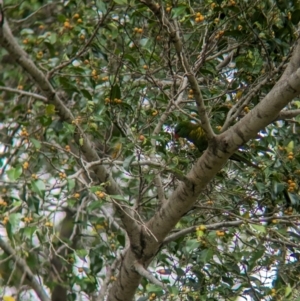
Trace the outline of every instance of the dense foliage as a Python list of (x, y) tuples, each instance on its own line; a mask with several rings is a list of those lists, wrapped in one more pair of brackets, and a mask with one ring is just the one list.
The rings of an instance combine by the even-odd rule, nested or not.
[[(183, 139), (175, 140), (172, 134), (176, 123), (185, 120), (203, 121), (199, 101), (203, 101), (212, 129), (223, 133), (246, 116), (262, 101), (279, 79), (289, 62), (299, 33), (300, 7), (299, 1), (253, 1), (239, 0), (217, 1), (163, 1), (159, 2), (126, 0), (102, 1), (68, 1), (56, 2), (25, 0), (17, 5), (12, 1), (5, 1), (3, 12), (14, 38), (48, 80), (72, 116), (72, 120), (64, 114), (37, 84), (39, 80), (22, 67), (22, 63), (4, 49), (0, 49), (1, 59), (0, 89), (1, 191), (0, 207), (2, 231), (0, 272), (2, 277), (0, 293), (6, 295), (13, 291), (20, 300), (34, 300), (36, 291), (22, 266), (27, 265), (49, 295), (56, 290), (63, 296), (67, 291), (69, 300), (78, 300), (81, 295), (87, 300), (104, 300), (113, 284), (118, 285), (119, 270), (129, 243), (127, 226), (123, 227), (124, 215), (131, 211), (138, 225), (143, 226), (174, 192), (180, 182), (187, 182), (187, 174), (201, 155), (192, 144)], [(300, 165), (298, 115), (300, 100), (296, 98), (286, 106), (286, 112), (263, 129), (248, 143), (241, 146), (240, 152), (260, 168), (229, 160), (202, 191), (192, 208), (185, 213), (165, 240), (150, 265), (136, 289), (136, 300), (237, 300), (239, 295), (248, 300), (295, 300), (300, 275), (299, 258), (299, 193)], [(100, 179), (93, 169), (97, 165), (104, 166), (113, 177)], [(99, 158), (91, 160), (83, 147), (87, 147), (86, 138), (91, 142), (90, 148), (98, 152)], [(202, 93), (195, 91), (195, 82)], [(22, 265), (16, 263), (20, 258), (24, 261)], [(190, 81), (192, 73), (197, 82)], [(120, 188), (111, 193), (112, 186)]]

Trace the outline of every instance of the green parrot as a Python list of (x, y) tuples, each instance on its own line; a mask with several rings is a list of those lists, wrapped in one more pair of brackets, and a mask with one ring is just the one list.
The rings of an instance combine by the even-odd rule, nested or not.
[[(189, 121), (183, 121), (179, 123), (178, 123), (175, 128), (174, 137), (176, 139), (181, 138), (185, 138), (196, 146), (200, 152), (202, 152), (208, 147), (208, 143), (205, 131), (203, 129), (199, 124), (195, 124)], [(241, 155), (242, 154), (234, 153), (230, 158), (230, 159), (235, 161), (242, 162), (248, 165), (258, 169), (259, 167), (256, 165), (252, 163)]]

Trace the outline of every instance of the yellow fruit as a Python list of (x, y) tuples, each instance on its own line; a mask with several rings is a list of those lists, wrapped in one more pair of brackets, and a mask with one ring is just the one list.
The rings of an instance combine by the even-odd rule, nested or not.
[(67, 21), (65, 21), (64, 24), (64, 28), (69, 29), (71, 28), (71, 26), (69, 22)]
[(152, 116), (156, 116), (158, 113), (158, 111), (157, 110), (153, 110), (152, 115)]
[(41, 51), (39, 51), (36, 56), (37, 59), (39, 59), (43, 58), (43, 52)]
[(3, 301), (16, 301), (16, 299), (14, 297), (10, 296), (3, 296)]
[(206, 230), (206, 226), (204, 225), (200, 225), (198, 228), (199, 230), (204, 231)]
[(201, 22), (206, 18), (202, 15), (201, 14), (201, 13), (197, 13), (196, 15), (195, 22), (197, 23)]

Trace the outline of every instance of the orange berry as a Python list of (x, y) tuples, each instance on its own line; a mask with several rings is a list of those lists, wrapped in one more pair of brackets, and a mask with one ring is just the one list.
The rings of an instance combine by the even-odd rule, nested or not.
[(71, 26), (69, 22), (67, 21), (65, 21), (64, 24), (64, 28), (69, 29)]

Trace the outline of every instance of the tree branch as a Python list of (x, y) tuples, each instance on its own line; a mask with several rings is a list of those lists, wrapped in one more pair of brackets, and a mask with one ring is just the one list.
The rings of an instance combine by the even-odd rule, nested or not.
[(300, 116), (300, 109), (295, 109), (297, 110), (291, 110), (281, 111), (277, 117), (276, 120), (284, 120), (293, 118), (298, 116), (299, 114)]
[[(36, 66), (33, 61), (29, 58), (27, 53), (20, 47), (14, 38), (6, 21), (3, 25), (0, 29), (0, 43), (10, 54), (20, 66), (24, 69), (37, 85), (43, 93), (47, 99), (47, 102), (54, 104), (59, 116), (62, 120), (70, 123), (75, 119), (73, 115), (70, 111), (64, 104), (57, 92), (52, 86), (46, 77)], [(115, 203), (119, 205), (116, 208), (131, 241), (135, 244), (139, 244), (138, 240), (140, 228), (134, 220), (132, 211), (127, 207), (122, 208), (123, 204), (119, 201), (115, 199)], [(78, 148), (81, 144), (81, 150), (89, 162), (98, 161), (99, 157), (91, 142), (81, 127), (77, 124), (77, 133), (76, 137)], [(112, 195), (123, 195), (122, 191), (119, 185), (115, 181), (103, 165), (95, 165), (93, 170), (101, 183), (106, 182), (110, 183), (106, 188), (108, 193)], [(83, 143), (78, 142), (82, 139)]]
[(134, 267), (137, 272), (142, 276), (149, 280), (152, 283), (159, 286), (164, 289), (166, 290), (167, 288), (163, 283), (156, 278), (147, 270), (139, 263), (137, 261), (134, 263)]
[(140, 2), (144, 4), (151, 9), (160, 22), (166, 29), (171, 41), (174, 45), (177, 56), (181, 63), (181, 64), (185, 71), (185, 76), (187, 77), (192, 89), (198, 109), (198, 113), (201, 121), (201, 125), (205, 131), (207, 136), (208, 140), (210, 140), (215, 137), (214, 131), (212, 130), (206, 110), (202, 94), (196, 77), (192, 69), (189, 64), (183, 48), (183, 44), (182, 40), (179, 35), (179, 31), (165, 16), (164, 12), (163, 7), (151, 0), (140, 0)]
[(41, 95), (35, 93), (23, 91), (24, 90), (15, 89), (7, 87), (0, 86), (0, 91), (3, 90), (1, 91), (6, 91), (16, 93), (22, 95), (24, 95), (35, 98), (36, 99), (38, 99), (46, 102), (47, 100), (47, 98)]
[(40, 299), (40, 300), (45, 301), (50, 301), (50, 299), (43, 288), (41, 284), (36, 280), (34, 275), (26, 263), (23, 259), (16, 255), (15, 250), (0, 237), (0, 248), (9, 256), (11, 256), (16, 263), (18, 268), (23, 272), (26, 273), (26, 278), (29, 282), (29, 283), (32, 288), (36, 293)]

